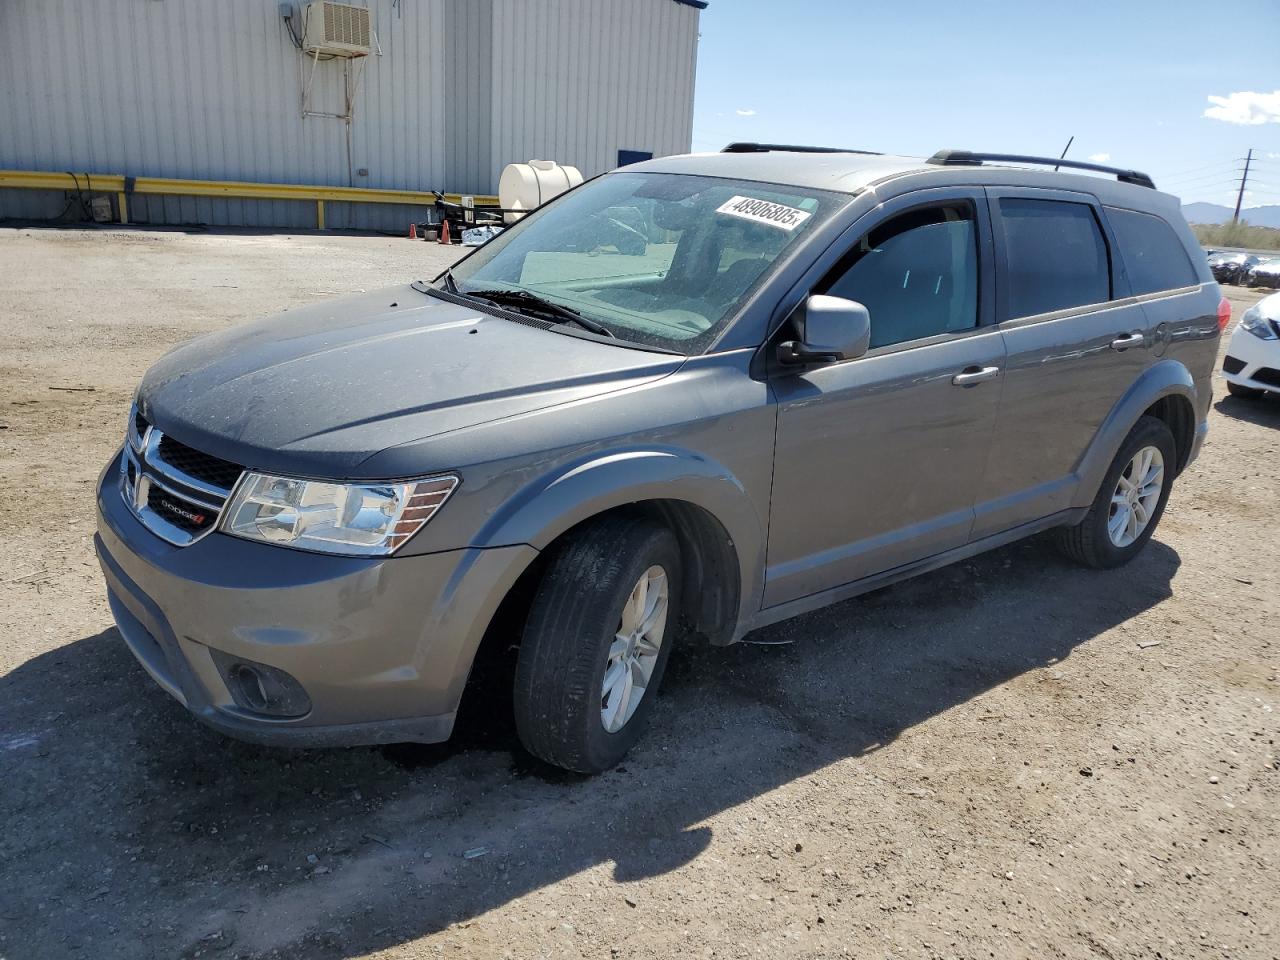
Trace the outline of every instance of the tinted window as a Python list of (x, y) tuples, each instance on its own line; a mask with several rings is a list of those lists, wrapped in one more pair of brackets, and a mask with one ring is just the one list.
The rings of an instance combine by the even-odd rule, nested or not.
[(1005, 280), (1007, 318), (1022, 317), (1105, 301), (1110, 298), (1110, 279), (1106, 245), (1092, 210), (1088, 205), (1068, 202), (1006, 198), (999, 201), (1007, 249), (1008, 274)]
[(966, 204), (921, 209), (896, 217), (870, 231), (842, 261), (824, 292), (863, 303), (871, 317), (871, 347), (879, 347), (977, 326), (977, 266), (975, 225), (972, 211)]
[(1199, 282), (1190, 260), (1178, 236), (1166, 222), (1155, 216), (1114, 208), (1107, 208), (1107, 214), (1118, 244), (1133, 294), (1143, 294), (1193, 285)]

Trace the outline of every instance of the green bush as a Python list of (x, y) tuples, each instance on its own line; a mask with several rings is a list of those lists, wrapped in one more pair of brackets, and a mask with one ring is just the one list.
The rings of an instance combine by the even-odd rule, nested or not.
[(1253, 226), (1244, 221), (1237, 223), (1230, 223), (1218, 225), (1192, 224), (1192, 228), (1201, 245), (1207, 247), (1237, 247), (1280, 252), (1280, 230), (1266, 227)]

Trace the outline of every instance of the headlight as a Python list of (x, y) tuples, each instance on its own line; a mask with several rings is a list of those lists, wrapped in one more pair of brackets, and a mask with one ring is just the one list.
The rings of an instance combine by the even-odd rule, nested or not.
[(1259, 305), (1255, 304), (1242, 315), (1240, 327), (1249, 333), (1263, 340), (1277, 340), (1275, 325), (1270, 321), (1262, 317)]
[(343, 484), (312, 480), (301, 480), (250, 472), (244, 476), (223, 514), (222, 531), (248, 539), (328, 553), (352, 555), (389, 555), (426, 524), (460, 482), (456, 476), (443, 476), (417, 481), (358, 484)]

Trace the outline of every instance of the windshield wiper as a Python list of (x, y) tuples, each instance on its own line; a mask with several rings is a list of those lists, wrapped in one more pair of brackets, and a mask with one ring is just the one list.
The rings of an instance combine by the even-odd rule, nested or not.
[[(575, 323), (584, 329), (601, 336), (610, 337), (616, 336), (610, 329), (570, 308), (528, 291), (500, 289), (482, 289), (478, 290), (457, 291), (460, 295), (488, 301), (496, 305), (508, 304), (551, 315), (567, 322)], [(446, 281), (453, 283), (450, 274), (446, 271)]]
[(460, 291), (452, 275), (451, 269), (447, 268), (442, 275), (444, 288), (449, 292), (455, 294), (460, 294)]

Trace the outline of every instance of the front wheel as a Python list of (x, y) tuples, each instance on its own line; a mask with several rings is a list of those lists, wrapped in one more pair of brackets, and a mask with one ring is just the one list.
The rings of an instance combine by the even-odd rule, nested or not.
[(553, 557), (533, 601), (520, 646), (514, 691), (515, 718), (519, 737), (528, 751), (551, 764), (580, 773), (597, 773), (616, 765), (638, 740), (647, 722), (672, 644), (681, 580), (681, 557), (676, 539), (667, 527), (641, 516), (615, 515), (593, 521), (571, 535)]
[(1094, 568), (1113, 568), (1128, 562), (1144, 547), (1153, 534), (1165, 507), (1170, 492), (1175, 462), (1175, 444), (1168, 426), (1156, 417), (1143, 416), (1133, 428), (1114, 459), (1088, 512), (1081, 522), (1061, 530), (1060, 543), (1067, 555), (1078, 562)]

